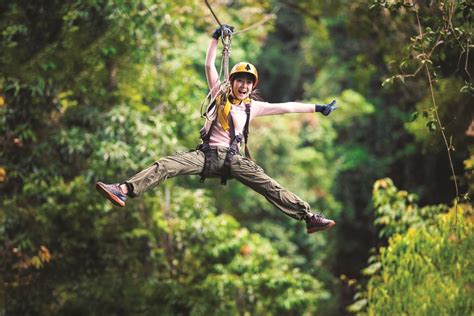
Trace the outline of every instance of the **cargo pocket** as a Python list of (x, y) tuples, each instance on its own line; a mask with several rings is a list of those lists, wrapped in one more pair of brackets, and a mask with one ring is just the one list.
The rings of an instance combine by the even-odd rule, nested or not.
[(256, 172), (261, 172), (265, 173), (264, 169), (263, 168), (253, 161), (245, 157), (240, 156), (241, 158), (240, 165), (244, 165), (248, 170)]

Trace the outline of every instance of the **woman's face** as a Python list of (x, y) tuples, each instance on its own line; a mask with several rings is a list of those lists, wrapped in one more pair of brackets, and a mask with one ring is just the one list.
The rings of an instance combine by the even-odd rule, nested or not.
[(242, 75), (240, 76), (236, 76), (232, 83), (232, 89), (234, 97), (240, 100), (245, 100), (243, 99), (249, 98), (251, 91), (252, 93), (253, 85), (253, 79), (251, 76), (247, 75)]

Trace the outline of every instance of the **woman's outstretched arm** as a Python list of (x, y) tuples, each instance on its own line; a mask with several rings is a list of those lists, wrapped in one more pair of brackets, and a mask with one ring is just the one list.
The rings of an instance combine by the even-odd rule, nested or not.
[(257, 101), (253, 101), (252, 105), (256, 111), (255, 115), (260, 116), (275, 115), (289, 113), (308, 113), (315, 112), (315, 105), (311, 104), (296, 102), (274, 103), (270, 103)]
[(330, 104), (324, 105), (319, 105), (304, 103), (296, 102), (274, 103), (270, 103), (257, 101), (253, 101), (252, 105), (253, 103), (255, 110), (255, 116), (275, 115), (289, 113), (303, 113), (320, 112), (326, 116), (328, 115), (337, 108), (335, 99)]

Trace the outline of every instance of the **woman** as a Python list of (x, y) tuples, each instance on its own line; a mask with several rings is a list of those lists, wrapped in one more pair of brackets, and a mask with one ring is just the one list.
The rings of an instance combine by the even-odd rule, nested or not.
[(257, 101), (253, 91), (258, 84), (258, 72), (254, 65), (244, 62), (236, 64), (232, 69), (229, 75), (230, 86), (222, 92), (215, 64), (216, 54), (219, 39), (221, 35), (221, 28), (217, 28), (213, 35), (206, 54), (206, 77), (214, 104), (201, 131), (202, 144), (196, 150), (161, 158), (148, 168), (143, 170), (122, 183), (110, 184), (99, 182), (96, 185), (97, 190), (113, 203), (123, 207), (128, 196), (135, 197), (157, 185), (166, 179), (180, 175), (201, 175), (201, 181), (208, 177), (221, 177), (221, 181), (224, 185), (228, 178), (233, 178), (261, 194), (273, 205), (289, 216), (297, 220), (305, 220), (308, 234), (330, 228), (335, 225), (334, 221), (325, 218), (319, 214), (313, 214), (308, 203), (284, 188), (278, 183), (267, 175), (261, 167), (248, 158), (248, 151), (246, 147), (246, 157), (240, 156), (240, 144), (243, 140), (247, 141), (249, 123), (256, 117), (260, 116), (293, 113), (320, 112), (326, 116), (336, 109), (335, 101), (327, 105), (317, 105), (294, 102), (280, 103), (270, 103)]

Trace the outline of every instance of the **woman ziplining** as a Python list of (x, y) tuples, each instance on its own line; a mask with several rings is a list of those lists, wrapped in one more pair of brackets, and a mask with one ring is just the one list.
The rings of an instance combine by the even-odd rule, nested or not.
[[(308, 234), (328, 229), (335, 225), (335, 221), (325, 218), (321, 213), (312, 213), (309, 204), (268, 176), (262, 168), (250, 159), (250, 155), (247, 147), (249, 124), (255, 117), (291, 113), (321, 112), (325, 117), (337, 108), (334, 101), (326, 105), (319, 105), (296, 102), (272, 103), (260, 101), (255, 92), (259, 79), (256, 67), (249, 62), (239, 62), (233, 66), (228, 76), (226, 71), (225, 81), (221, 84), (215, 64), (218, 41), (221, 36), (224, 47), (223, 54), (224, 70), (227, 66), (233, 26), (221, 25), (214, 32), (208, 47), (205, 62), (205, 71), (211, 98), (211, 102), (205, 112), (206, 120), (201, 130), (201, 143), (196, 150), (176, 154), (159, 159), (155, 163), (121, 183), (107, 184), (99, 181), (96, 185), (97, 190), (114, 204), (123, 207), (128, 196), (135, 198), (169, 178), (184, 175), (200, 175), (203, 182), (205, 178), (221, 178), (221, 184), (225, 185), (228, 179), (235, 179), (262, 195), (273, 205), (287, 215), (297, 220), (305, 220)], [(241, 144), (245, 140), (245, 156), (240, 154)]]

